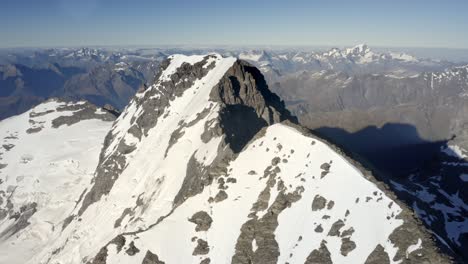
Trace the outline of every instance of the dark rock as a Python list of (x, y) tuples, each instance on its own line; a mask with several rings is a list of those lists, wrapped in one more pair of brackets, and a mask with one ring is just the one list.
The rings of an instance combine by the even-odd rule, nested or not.
[(201, 239), (198, 239), (197, 241), (197, 245), (195, 249), (194, 250), (192, 255), (196, 256), (197, 255), (205, 255), (209, 253), (209, 248), (208, 244), (205, 240)]
[(388, 264), (390, 263), (390, 259), (387, 252), (385, 250), (379, 243), (376, 247), (368, 257), (365, 262), (365, 264)]
[(107, 264), (107, 260), (108, 252), (107, 247), (102, 247), (104, 248), (101, 248), (97, 255), (94, 258), (91, 262), (88, 263), (92, 264)]
[(328, 236), (340, 236), (340, 229), (345, 225), (343, 221), (340, 219), (333, 223), (333, 224), (328, 233)]
[(133, 213), (133, 210), (130, 208), (125, 208), (120, 217), (114, 222), (114, 228), (120, 227), (122, 221), (125, 217), (125, 216), (129, 215)]
[(63, 230), (73, 221), (74, 217), (74, 215), (72, 215), (68, 216), (68, 217), (64, 219), (62, 226), (62, 230)]
[[(272, 205), (268, 209), (267, 213), (260, 219), (255, 215), (241, 226), (241, 233), (237, 241), (235, 249), (236, 249), (234, 256), (232, 258), (231, 263), (241, 264), (256, 263), (276, 263), (279, 255), (279, 247), (275, 237), (274, 233), (278, 225), (278, 215), (285, 209), (291, 206), (291, 204), (297, 201), (301, 198), (301, 191), (297, 190), (291, 193), (284, 194), (284, 189), (281, 189)], [(252, 242), (255, 238), (258, 247), (254, 252), (252, 248)], [(255, 211), (263, 208), (254, 205), (252, 209)], [(267, 186), (268, 189), (274, 186)], [(272, 181), (274, 178), (270, 176)]]
[(217, 194), (214, 199), (215, 202), (220, 202), (228, 198), (228, 196), (226, 192), (224, 190), (220, 190)]
[(206, 231), (210, 228), (212, 221), (212, 219), (209, 214), (204, 211), (200, 211), (196, 213), (188, 220), (191, 222), (195, 224), (196, 224), (195, 230), (198, 232), (201, 231)]
[(331, 166), (329, 166), (331, 165), (327, 163), (323, 163), (320, 167), (322, 170), (329, 171)]
[(133, 241), (131, 241), (127, 250), (125, 251), (128, 255), (133, 256), (139, 252), (141, 251), (135, 246)]
[[(124, 236), (123, 235), (119, 235), (109, 242), (109, 244), (113, 244), (116, 245), (117, 253), (119, 253), (122, 249), (126, 242), (126, 240)], [(133, 242), (133, 240), (130, 244), (130, 247), (134, 247)]]
[(180, 204), (188, 198), (200, 193), (203, 191), (204, 187), (211, 183), (213, 179), (210, 175), (208, 170), (200, 163), (199, 163), (195, 157), (195, 152), (189, 160), (187, 166), (186, 175), (182, 184), (182, 186), (179, 191), (174, 200), (174, 206), (178, 206)]
[(152, 253), (152, 252), (148, 250), (146, 253), (144, 258), (141, 264), (165, 264), (165, 262), (160, 260), (158, 256), (157, 255)]
[(26, 131), (26, 133), (31, 134), (39, 132), (42, 130), (42, 127), (35, 127), (31, 128), (28, 128)]
[(4, 209), (0, 209), (0, 221), (1, 221), (7, 217), (8, 213), (8, 211)]
[(319, 195), (316, 195), (312, 203), (312, 211), (323, 210), (321, 209), (325, 208), (327, 201), (325, 198)]
[(99, 109), (97, 107), (87, 102), (83, 104), (68, 105), (62, 106), (57, 109), (57, 111), (74, 111), (71, 116), (60, 116), (53, 120), (52, 121), (52, 127), (57, 128), (63, 125), (67, 125), (69, 126), (77, 123), (83, 120), (93, 119), (97, 119), (110, 122), (115, 120), (116, 116), (110, 113), (106, 112), (103, 114), (98, 114), (95, 112)]
[(214, 101), (223, 103), (227, 105), (244, 105), (253, 108), (257, 116), (265, 120), (268, 125), (286, 120), (291, 120), (297, 123), (297, 119), (290, 114), (286, 109), (283, 101), (275, 94), (270, 91), (264, 78), (260, 71), (248, 63), (243, 61), (236, 61), (232, 67), (228, 70), (218, 84), (213, 89), (210, 94), (210, 98)]
[(322, 171), (321, 174), (320, 178), (322, 179), (323, 178), (330, 172), (327, 171)]
[[(33, 202), (22, 206), (18, 212), (13, 212), (15, 213), (10, 212), (10, 218), (15, 219), (15, 222), (11, 224), (3, 230), (0, 234), (0, 238), (7, 238), (12, 236), (19, 232), (21, 230), (27, 227), (27, 226), (31, 223), (27, 221), (36, 213), (37, 209), (37, 203)], [(7, 200), (7, 208), (11, 210), (13, 206), (12, 205), (10, 200)]]
[(14, 147), (16, 146), (12, 144), (3, 144), (2, 147), (7, 151), (9, 151)]
[(281, 160), (280, 157), (276, 157), (272, 159), (271, 164), (273, 166), (275, 166), (279, 164)]
[(311, 252), (307, 258), (305, 262), (305, 264), (333, 264), (331, 258), (330, 253), (326, 245), (326, 241), (322, 240), (321, 244), (319, 249), (316, 249)]
[(111, 105), (110, 104), (106, 104), (101, 108), (104, 110), (110, 113), (116, 117), (117, 117), (121, 114), (120, 111)]
[(341, 244), (340, 251), (343, 256), (347, 256), (349, 252), (350, 252), (356, 248), (356, 244), (352, 241), (351, 241), (349, 237), (344, 237), (346, 238), (342, 238)]
[(29, 114), (29, 117), (32, 118), (46, 115), (50, 113), (55, 112), (55, 110), (47, 110), (47, 111), (36, 113), (37, 112), (32, 112), (32, 110)]
[(354, 229), (355, 228), (351, 227), (346, 230), (342, 232), (341, 237), (346, 237), (350, 236), (354, 233)]
[(211, 261), (210, 258), (206, 258), (204, 259), (199, 263), (202, 264), (210, 264)]
[(322, 233), (323, 231), (323, 229), (320, 223), (314, 230), (314, 231), (318, 233)]
[(235, 183), (238, 181), (234, 178), (231, 177), (227, 178), (227, 183)]

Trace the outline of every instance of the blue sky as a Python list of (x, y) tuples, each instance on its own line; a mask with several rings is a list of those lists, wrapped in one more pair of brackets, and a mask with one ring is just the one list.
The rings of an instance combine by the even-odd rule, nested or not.
[(151, 0), (0, 0), (0, 47), (66, 46), (125, 45), (264, 45), (311, 46), (345, 46), (364, 43), (374, 46), (421, 47), (468, 48), (468, 0), (394, 0), (390, 1), (378, 0), (307, 0), (273, 0), (267, 1), (257, 0), (175, 0), (169, 1)]

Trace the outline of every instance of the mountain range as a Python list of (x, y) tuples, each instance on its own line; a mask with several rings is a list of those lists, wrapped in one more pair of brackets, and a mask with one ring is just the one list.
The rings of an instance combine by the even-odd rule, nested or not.
[[(388, 186), (337, 147), (300, 126), (277, 95), (271, 92), (261, 72), (251, 64), (235, 58), (213, 54), (204, 56), (174, 55), (162, 62), (154, 83), (137, 93), (117, 118), (111, 113), (86, 102), (68, 102), (53, 98), (27, 112), (0, 122), (0, 130), (3, 137), (1, 178), (1, 261), (11, 263), (314, 263), (451, 263), (453, 259), (435, 243), (435, 238)], [(31, 148), (31, 142), (38, 142), (46, 147)]]
[[(4, 175), (0, 215), (5, 259), (9, 264), (14, 259), (32, 263), (78, 262), (101, 263), (178, 263), (183, 262), (210, 263), (256, 263), (265, 259), (267, 263), (391, 263), (401, 261), (405, 263), (441, 263), (466, 260), (468, 200), (465, 188), (468, 172), (468, 69), (466, 64), (419, 58), (400, 52), (375, 52), (364, 44), (351, 48), (313, 52), (282, 50), (216, 50), (223, 55), (198, 56), (193, 54), (208, 52), (200, 49), (61, 49), (39, 50), (1, 57), (0, 73), (2, 117), (25, 113), (0, 121), (5, 137), (0, 163), (0, 175)], [(39, 153), (25, 153), (35, 136), (53, 139), (59, 133), (66, 134), (63, 145), (57, 145), (56, 157)], [(379, 229), (392, 230), (377, 239), (355, 231), (363, 228), (364, 219), (378, 219)], [(218, 237), (220, 225), (213, 233), (210, 229), (215, 222), (228, 223), (239, 227), (240, 233), (230, 232), (225, 241)], [(57, 160), (74, 161), (61, 166), (66, 172), (48, 167), (33, 171), (24, 164), (53, 164)], [(82, 124), (84, 131), (98, 131), (88, 139), (61, 130)], [(73, 153), (85, 150), (72, 142), (86, 141), (97, 147), (85, 158)], [(50, 187), (69, 190), (72, 180), (80, 183), (66, 196), (50, 193)], [(244, 212), (244, 220), (231, 221), (225, 206)], [(45, 188), (41, 183), (28, 188), (32, 181), (40, 182), (44, 174), (52, 175)], [(171, 253), (181, 240), (186, 239), (183, 254)], [(374, 205), (377, 213), (366, 218), (363, 209)], [(343, 183), (360, 186), (357, 198)], [(184, 231), (170, 235), (171, 230), (189, 228), (195, 224), (195, 233)], [(309, 139), (318, 149), (315, 155), (306, 148)], [(276, 230), (298, 235), (297, 240), (282, 236)], [(18, 245), (18, 240), (28, 244), (28, 255)], [(301, 204), (312, 202), (311, 216)], [(296, 221), (279, 222), (284, 213)], [(153, 237), (164, 229), (164, 242)], [(233, 251), (216, 251), (219, 243)], [(52, 177), (64, 173), (71, 176), (58, 180)], [(65, 125), (54, 125), (55, 118), (62, 119)], [(101, 130), (87, 124), (92, 121), (99, 127), (108, 127)], [(313, 241), (304, 238), (312, 229)], [(180, 164), (182, 168), (174, 169), (167, 164)], [(45, 140), (43, 149), (55, 144)], [(20, 252), (21, 256), (6, 254), (12, 251)], [(381, 201), (388, 201), (388, 209), (381, 205)], [(122, 115), (109, 127), (121, 110)], [(306, 158), (294, 154), (307, 152)], [(358, 202), (366, 199), (360, 210)], [(409, 238), (402, 230), (416, 236)], [(335, 181), (327, 178), (335, 173)], [(139, 244), (140, 234), (146, 238)], [(344, 217), (339, 213), (345, 207)]]

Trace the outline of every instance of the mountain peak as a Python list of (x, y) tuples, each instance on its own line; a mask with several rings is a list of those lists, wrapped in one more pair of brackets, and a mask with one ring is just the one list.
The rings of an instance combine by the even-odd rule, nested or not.
[(270, 61), (271, 59), (271, 55), (265, 50), (252, 50), (245, 52), (241, 52), (239, 55), (239, 59), (249, 61), (259, 62), (264, 61)]
[[(239, 152), (245, 145), (262, 127), (285, 120), (296, 121), (286, 109), (279, 97), (269, 91), (265, 81), (259, 70), (247, 63), (232, 57), (225, 58), (218, 54), (208, 55), (172, 55), (166, 61), (162, 62), (159, 73), (154, 84), (137, 94), (122, 113), (120, 123), (108, 135), (109, 139), (101, 154), (102, 165), (96, 176), (97, 180), (91, 191), (85, 196), (81, 207), (78, 213), (82, 214), (88, 206), (99, 200), (101, 196), (109, 192), (112, 188), (112, 184), (122, 171), (108, 168), (115, 167), (115, 162), (123, 162), (126, 154), (133, 152), (144, 138), (149, 137), (159, 129), (170, 129), (176, 131), (184, 129), (187, 125), (193, 122), (205, 122), (208, 117), (214, 118), (216, 126), (214, 130), (207, 127), (195, 133), (204, 135), (201, 144), (211, 138), (226, 135), (223, 139), (224, 144), (235, 153)], [(168, 142), (166, 153), (174, 142)], [(123, 168), (127, 161), (117, 167)], [(134, 139), (124, 139), (130, 136)]]
[(359, 165), (348, 158), (338, 149), (313, 135), (297, 124), (279, 97), (269, 90), (260, 71), (246, 62), (232, 57), (224, 58), (216, 53), (204, 56), (173, 55), (163, 62), (155, 83), (135, 96), (113, 125), (106, 137), (93, 178), (68, 216), (60, 222), (49, 243), (29, 263), (69, 263), (76, 260), (88, 263), (148, 263), (152, 261), (170, 263), (340, 263), (360, 263), (392, 259), (397, 262), (404, 261), (432, 260), (436, 263), (446, 263), (445, 259), (437, 253), (428, 235), (405, 206), (390, 192)]
[(364, 55), (367, 53), (371, 52), (371, 51), (367, 44), (360, 44), (350, 48), (346, 49), (346, 51), (345, 53), (349, 55)]

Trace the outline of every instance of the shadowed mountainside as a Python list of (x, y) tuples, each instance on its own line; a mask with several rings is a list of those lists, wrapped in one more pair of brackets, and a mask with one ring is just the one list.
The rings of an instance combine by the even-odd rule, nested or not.
[(340, 128), (326, 127), (319, 128), (314, 130), (319, 135), (326, 138), (352, 152), (357, 154), (368, 161), (378, 170), (385, 173), (396, 175), (410, 171), (421, 166), (432, 159), (439, 153), (441, 146), (443, 146), (448, 142), (446, 140), (434, 141), (425, 140), (419, 134), (415, 126), (408, 124), (388, 123), (380, 128), (373, 126), (369, 126), (356, 132), (352, 133)]

